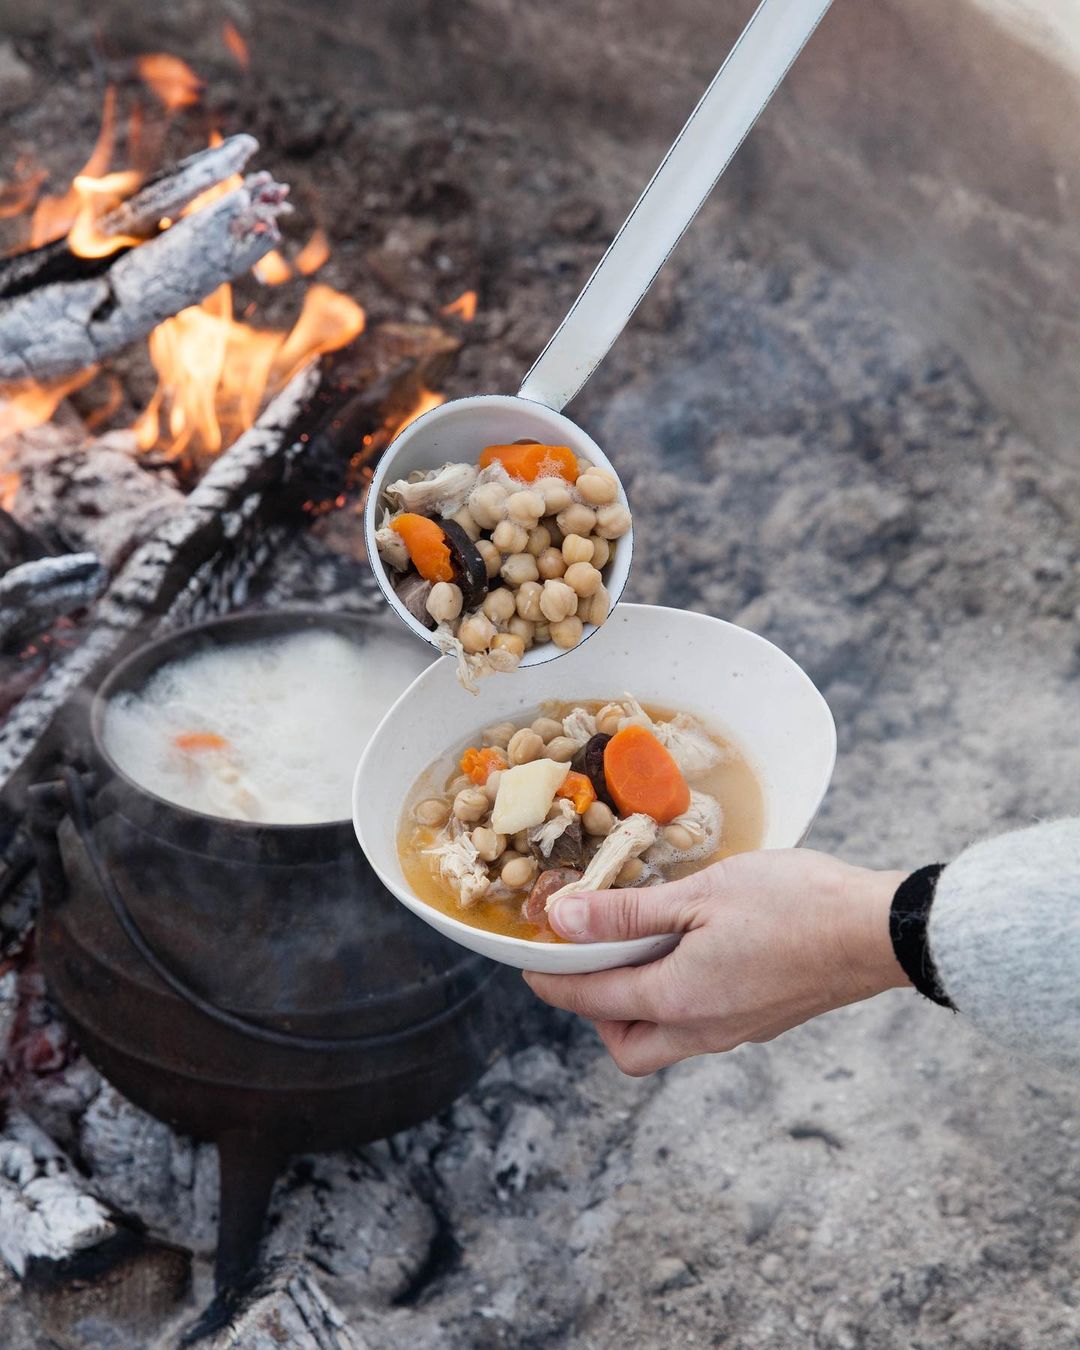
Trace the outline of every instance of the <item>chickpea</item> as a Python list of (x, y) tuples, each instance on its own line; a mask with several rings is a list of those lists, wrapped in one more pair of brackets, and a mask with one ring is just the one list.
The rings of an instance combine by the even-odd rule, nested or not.
[(582, 817), (582, 823), (585, 831), (588, 835), (596, 837), (606, 837), (614, 827), (615, 819), (614, 813), (604, 802), (594, 801), (587, 808)]
[(629, 510), (620, 503), (616, 502), (600, 507), (596, 514), (595, 530), (600, 537), (610, 540), (619, 538), (626, 534), (631, 528), (631, 516)]
[(492, 535), (492, 541), (503, 555), (510, 554), (525, 553), (528, 541), (528, 532), (524, 526), (509, 520), (504, 520), (496, 526)]
[(477, 539), (476, 547), (484, 561), (488, 578), (491, 579), (498, 575), (502, 562), (502, 556), (492, 541), (487, 539)]
[(544, 515), (555, 515), (570, 505), (574, 499), (570, 487), (563, 478), (556, 476), (539, 478), (534, 485), (535, 490), (544, 498)]
[(481, 528), (467, 507), (463, 508), (450, 518), (457, 523), (474, 543), (481, 535)]
[(496, 635), (491, 644), (491, 651), (506, 651), (512, 653), (520, 661), (525, 651), (525, 641), (519, 636), (506, 631)]
[(495, 627), (481, 611), (466, 616), (459, 625), (457, 636), (466, 653), (475, 654), (487, 650), (495, 634)]
[(563, 552), (553, 547), (548, 547), (536, 557), (539, 576), (545, 580), (557, 579), (562, 577), (566, 569), (566, 564)]
[(528, 530), (534, 529), (546, 510), (545, 498), (538, 492), (533, 490), (513, 492), (508, 499), (508, 513), (509, 519), (523, 526)]
[(602, 584), (597, 589), (594, 595), (579, 603), (578, 616), (584, 621), (599, 627), (607, 618), (611, 609), (610, 594)]
[(453, 805), (453, 813), (455, 817), (465, 823), (474, 823), (480, 821), (488, 812), (490, 808), (486, 794), (479, 788), (473, 786), (457, 793)]
[(695, 842), (692, 833), (682, 825), (676, 824), (670, 824), (664, 828), (662, 833), (666, 842), (676, 849), (686, 851), (694, 847)]
[(543, 617), (540, 605), (540, 600), (543, 588), (535, 578), (525, 581), (518, 586), (516, 597), (516, 605), (519, 616), (534, 623), (540, 621)]
[(506, 841), (505, 836), (498, 834), (489, 827), (484, 826), (473, 830), (471, 836), (472, 842), (480, 858), (486, 862), (493, 862), (504, 850)]
[(543, 751), (543, 756), (561, 763), (567, 763), (571, 761), (578, 750), (578, 743), (571, 738), (561, 735), (549, 741)]
[(580, 503), (574, 502), (556, 515), (556, 521), (564, 536), (574, 534), (586, 537), (592, 533), (597, 523), (597, 512), (590, 507)]
[(502, 777), (502, 770), (495, 770), (489, 774), (487, 779), (482, 788), (492, 806), (497, 796), (498, 790)]
[(413, 814), (416, 821), (423, 826), (437, 827), (442, 826), (449, 817), (451, 808), (450, 804), (445, 798), (429, 798), (420, 802), (415, 806)]
[(598, 732), (608, 735), (613, 735), (618, 731), (620, 722), (626, 715), (625, 709), (619, 703), (609, 703), (600, 708), (596, 715), (596, 723)]
[(507, 748), (509, 741), (517, 729), (514, 723), (508, 721), (483, 729), (482, 738), (485, 744), (504, 750)]
[(527, 830), (522, 830), (513, 836), (513, 848), (520, 854), (524, 856), (529, 854), (529, 842)]
[(602, 584), (602, 578), (600, 572), (591, 563), (579, 562), (567, 567), (564, 579), (566, 584), (580, 597), (592, 597)]
[(498, 626), (505, 625), (516, 613), (516, 606), (514, 594), (507, 587), (501, 587), (489, 592), (482, 604), (482, 611), (492, 623)]
[(579, 494), (588, 505), (597, 506), (615, 502), (618, 496), (618, 488), (614, 479), (602, 469), (594, 467), (579, 476), (575, 485)]
[(593, 545), (593, 555), (590, 560), (595, 567), (602, 570), (609, 562), (613, 549), (608, 540), (595, 536), (590, 541)]
[(460, 616), (463, 604), (463, 597), (461, 589), (455, 583), (437, 582), (432, 587), (428, 595), (425, 607), (429, 615), (438, 623), (450, 623)]
[(623, 888), (633, 886), (640, 878), (644, 870), (644, 865), (640, 858), (631, 858), (624, 863), (616, 876), (614, 884), (615, 888)]
[(500, 483), (485, 483), (475, 488), (469, 497), (468, 506), (471, 514), (478, 525), (485, 530), (493, 530), (507, 515), (509, 494)]
[(528, 620), (516, 615), (507, 623), (507, 631), (521, 638), (524, 650), (528, 650), (534, 643), (534, 624)]
[(540, 599), (540, 608), (543, 615), (550, 623), (556, 623), (568, 618), (576, 613), (578, 598), (574, 590), (564, 582), (559, 580), (547, 580), (544, 584)]
[(557, 719), (546, 717), (541, 717), (532, 722), (532, 730), (546, 742), (563, 734), (562, 723)]
[(519, 587), (525, 582), (538, 580), (539, 574), (535, 558), (530, 553), (518, 551), (510, 554), (503, 563), (500, 573), (504, 581), (510, 586)]
[(550, 640), (550, 625), (545, 621), (542, 620), (534, 624), (534, 642), (537, 644), (544, 643)]
[(583, 634), (583, 621), (575, 615), (550, 624), (550, 638), (556, 645), (565, 650), (571, 649), (581, 641)]
[(500, 875), (503, 884), (512, 889), (523, 889), (530, 886), (535, 877), (537, 865), (534, 859), (530, 857), (517, 857), (504, 865)]
[(578, 563), (589, 563), (593, 560), (595, 549), (594, 542), (578, 534), (569, 534), (564, 538), (561, 551), (563, 559), (568, 566)]
[(519, 765), (531, 762), (545, 756), (545, 747), (544, 740), (534, 731), (530, 729), (523, 729), (516, 732), (509, 742), (507, 752), (511, 765)]
[(542, 525), (538, 525), (529, 532), (527, 547), (527, 551), (538, 558), (551, 546), (551, 534), (549, 529)]
[(505, 864), (512, 861), (521, 856), (515, 849), (507, 848), (496, 861), (495, 865), (500, 871)]
[(447, 786), (447, 793), (451, 796), (456, 796), (462, 791), (467, 790), (474, 785), (471, 778), (467, 775), (462, 774), (455, 777)]

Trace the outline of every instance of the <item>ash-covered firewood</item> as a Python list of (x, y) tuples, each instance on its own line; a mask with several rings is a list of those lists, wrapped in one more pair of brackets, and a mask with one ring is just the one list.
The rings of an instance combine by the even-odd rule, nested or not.
[(139, 460), (133, 435), (127, 430), (114, 431), (97, 438), (87, 438), (83, 431), (50, 423), (18, 433), (7, 442), (5, 468), (18, 474), (19, 488), (10, 512), (16, 522), (30, 537), (51, 540), (54, 551), (93, 552), (113, 574), (134, 548), (183, 507), (184, 497), (171, 470), (159, 468), (149, 472)]
[(96, 556), (90, 553), (78, 553), (40, 559), (24, 563), (11, 569), (0, 578), (0, 651), (13, 651), (26, 641), (49, 628), (56, 618), (69, 615), (88, 608), (105, 589), (109, 574)]
[(284, 1344), (291, 1350), (367, 1350), (369, 1342), (347, 1324), (345, 1316), (323, 1291), (306, 1265), (286, 1263), (271, 1270), (231, 1318), (229, 1324), (211, 1339), (198, 1342), (210, 1350), (279, 1350)]
[(137, 247), (110, 255), (102, 275), (36, 286), (0, 302), (0, 381), (57, 378), (95, 363), (146, 334), (160, 322), (204, 298), (219, 285), (246, 272), (280, 240), (276, 217), (287, 209), (287, 189), (264, 172), (248, 176), (244, 184)]
[[(97, 221), (97, 231), (108, 238), (149, 239), (160, 232), (162, 219), (175, 218), (196, 196), (242, 170), (259, 146), (254, 137), (240, 133), (215, 146), (206, 148), (153, 175), (130, 197)], [(0, 260), (0, 300), (13, 298), (34, 288), (62, 281), (70, 282), (103, 274), (116, 260), (116, 254), (89, 258), (72, 252), (65, 237)]]

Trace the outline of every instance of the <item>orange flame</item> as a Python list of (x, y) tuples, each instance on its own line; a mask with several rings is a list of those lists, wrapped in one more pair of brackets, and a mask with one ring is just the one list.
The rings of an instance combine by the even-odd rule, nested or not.
[(68, 246), (75, 255), (86, 257), (104, 257), (122, 247), (133, 246), (141, 242), (138, 237), (104, 233), (96, 223), (104, 210), (117, 204), (138, 186), (141, 176), (133, 171), (119, 171), (96, 178), (81, 174), (73, 180), (73, 189), (80, 203), (79, 211), (68, 234)]
[(204, 87), (202, 80), (182, 59), (166, 53), (150, 53), (137, 58), (135, 68), (140, 78), (151, 90), (170, 114), (199, 102)]
[(397, 436), (410, 424), (425, 413), (443, 404), (446, 400), (445, 396), (425, 388), (422, 389), (414, 406), (397, 426), (393, 428), (393, 435)]
[(49, 420), (63, 399), (89, 382), (96, 373), (97, 366), (90, 366), (70, 376), (46, 382), (20, 381), (5, 386), (0, 403), (0, 444), (9, 437)]
[(268, 253), (254, 265), (253, 271), (257, 279), (264, 284), (274, 286), (282, 284), (290, 280), (293, 274), (292, 267), (280, 252), (275, 249)]
[(310, 275), (323, 266), (330, 256), (330, 247), (328, 239), (324, 231), (320, 228), (316, 228), (309, 239), (295, 259), (295, 269), (302, 275)]
[[(32, 220), (29, 246), (32, 248), (64, 236), (75, 222), (83, 203), (74, 182), (62, 196), (45, 196), (37, 203)], [(96, 179), (104, 175), (109, 163), (114, 146), (116, 102), (114, 86), (108, 86), (105, 92), (100, 130), (94, 147), (77, 178)]]
[(15, 169), (16, 176), (14, 180), (0, 187), (0, 219), (7, 219), (20, 215), (29, 210), (36, 200), (41, 188), (48, 177), (48, 171), (43, 167), (35, 165), (29, 156), (23, 156), (16, 162)]
[(259, 330), (234, 319), (231, 287), (221, 286), (199, 306), (190, 307), (158, 326), (149, 337), (150, 353), (160, 381), (150, 404), (135, 424), (136, 441), (143, 450), (157, 445), (171, 458), (188, 451), (214, 454), (251, 425), (264, 401), (278, 391), (302, 365), (320, 353), (341, 347), (364, 329), (364, 310), (350, 298), (325, 286), (311, 286), (292, 332)]
[(247, 43), (235, 26), (230, 20), (226, 19), (222, 27), (222, 39), (227, 49), (242, 69), (247, 70), (250, 65), (250, 57)]
[(465, 322), (473, 322), (477, 311), (478, 301), (477, 291), (473, 290), (467, 290), (441, 309), (442, 315), (459, 317)]

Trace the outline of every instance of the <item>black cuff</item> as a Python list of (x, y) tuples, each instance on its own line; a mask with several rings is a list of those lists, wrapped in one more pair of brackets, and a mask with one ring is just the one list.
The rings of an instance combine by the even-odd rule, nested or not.
[(954, 1005), (942, 989), (927, 942), (927, 921), (936, 890), (937, 882), (946, 864), (934, 864), (918, 870), (904, 880), (896, 892), (890, 910), (890, 936), (896, 958), (916, 989), (926, 997), (942, 1006), (955, 1010)]

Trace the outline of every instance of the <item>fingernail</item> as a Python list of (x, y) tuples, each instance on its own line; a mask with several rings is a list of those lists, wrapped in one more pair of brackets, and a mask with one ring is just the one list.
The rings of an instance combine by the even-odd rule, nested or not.
[(589, 904), (583, 897), (568, 896), (559, 899), (555, 902), (549, 915), (549, 921), (561, 935), (572, 940), (580, 940), (588, 937), (588, 926)]

